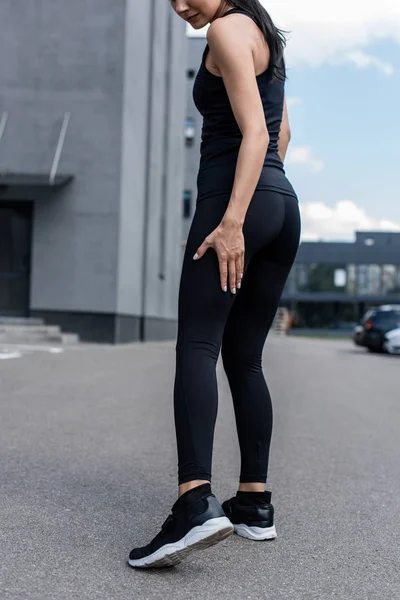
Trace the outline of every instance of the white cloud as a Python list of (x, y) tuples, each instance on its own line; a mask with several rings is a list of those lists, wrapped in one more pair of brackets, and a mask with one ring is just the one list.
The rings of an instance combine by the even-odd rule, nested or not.
[(288, 96), (286, 100), (288, 108), (291, 107), (302, 104), (303, 102), (302, 98), (294, 96)]
[(393, 65), (387, 62), (381, 60), (364, 52), (360, 51), (354, 51), (347, 54), (347, 59), (354, 64), (360, 69), (370, 67), (370, 66), (375, 67), (384, 74), (388, 76), (392, 75), (394, 71)]
[(302, 241), (329, 240), (338, 240), (349, 241), (354, 240), (354, 231), (400, 231), (400, 223), (395, 223), (389, 220), (381, 219), (376, 219), (368, 215), (364, 208), (349, 200), (342, 200), (337, 202), (335, 206), (331, 207), (323, 202), (312, 202), (300, 203), (300, 207), (302, 224)]
[(303, 146), (299, 147), (294, 147), (290, 149), (286, 162), (289, 164), (301, 164), (306, 166), (309, 171), (316, 173), (322, 171), (324, 168), (324, 163), (319, 159), (313, 156), (312, 149), (308, 146)]
[[(389, 38), (400, 45), (400, 0), (261, 0), (277, 25), (283, 29), (290, 31), (286, 54), (289, 67), (302, 64), (318, 66), (326, 62), (337, 64), (350, 61), (354, 63), (361, 59), (348, 58), (355, 51), (360, 52), (376, 41)], [(393, 69), (392, 65), (383, 60), (384, 67), (379, 67), (380, 59), (368, 54), (370, 60), (364, 66)], [(205, 35), (205, 30), (195, 31), (189, 26), (189, 35)]]
[[(309, 64), (317, 66), (327, 61), (333, 63), (345, 61), (351, 51), (367, 47), (372, 43), (380, 39), (390, 39), (400, 44), (400, 0), (329, 0), (262, 0), (277, 25), (292, 32), (289, 37), (287, 52), (288, 61), (289, 65), (300, 64)], [(377, 66), (376, 61), (370, 61), (367, 66)]]

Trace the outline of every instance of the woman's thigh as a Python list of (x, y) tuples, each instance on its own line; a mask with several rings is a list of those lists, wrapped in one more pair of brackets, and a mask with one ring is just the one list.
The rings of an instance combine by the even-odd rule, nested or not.
[(219, 225), (224, 215), (229, 199), (229, 195), (220, 195), (204, 200), (197, 204), (191, 225), (186, 245), (179, 288), (178, 323), (178, 339), (193, 341), (207, 340), (211, 343), (220, 343), (226, 319), (235, 297), (230, 291), (224, 292), (221, 287), (218, 257), (214, 249), (210, 247), (205, 254), (198, 260), (193, 260), (193, 256), (206, 237)]
[(244, 276), (241, 289), (237, 299), (230, 312), (225, 328), (223, 342), (226, 356), (248, 357), (253, 356), (260, 360), (265, 341), (274, 319), (288, 277), (294, 262), (299, 243), (301, 226), (299, 209), (297, 200), (293, 197), (285, 196), (285, 217), (279, 234), (252, 256)]

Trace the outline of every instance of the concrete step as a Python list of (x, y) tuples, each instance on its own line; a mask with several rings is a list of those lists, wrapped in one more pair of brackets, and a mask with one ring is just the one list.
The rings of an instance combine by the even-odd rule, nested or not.
[(45, 334), (50, 335), (56, 335), (61, 333), (60, 327), (55, 325), (32, 325), (28, 326), (22, 325), (0, 325), (0, 333), (15, 333), (19, 335), (41, 335)]
[(58, 325), (46, 325), (42, 324), (34, 325), (32, 324), (28, 326), (24, 325), (20, 325), (0, 324), (0, 343), (14, 343), (37, 344), (41, 343), (60, 344), (66, 344), (70, 345), (79, 343), (79, 335), (72, 333), (63, 333)]
[(35, 318), (27, 317), (29, 318), (19, 317), (14, 317), (0, 316), (0, 325), (16, 325), (31, 326), (44, 325), (44, 320), (39, 318)]

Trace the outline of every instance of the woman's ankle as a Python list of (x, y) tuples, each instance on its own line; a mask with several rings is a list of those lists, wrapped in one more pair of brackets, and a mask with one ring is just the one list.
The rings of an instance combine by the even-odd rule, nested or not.
[(210, 484), (210, 480), (191, 480), (193, 481), (186, 482), (178, 486), (178, 497), (182, 496), (184, 493), (201, 485), (208, 483)]
[(266, 491), (266, 485), (265, 483), (255, 482), (245, 482), (247, 483), (242, 482), (244, 483), (239, 483), (238, 491), (243, 492), (262, 492)]

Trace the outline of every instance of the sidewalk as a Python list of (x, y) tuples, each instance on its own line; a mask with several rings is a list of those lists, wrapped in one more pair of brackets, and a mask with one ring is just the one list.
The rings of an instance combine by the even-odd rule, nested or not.
[[(276, 510), (277, 541), (253, 542), (234, 536), (217, 546), (195, 554), (170, 571), (134, 571), (125, 564), (131, 547), (147, 543), (157, 532), (176, 497), (176, 457), (172, 403), (175, 350), (172, 342), (109, 346), (81, 345), (57, 354), (39, 352), (0, 362), (0, 596), (2, 600), (250, 600), (324, 600), (328, 598), (394, 600), (400, 597), (399, 572), (399, 409), (398, 386), (400, 366), (398, 358), (371, 355), (345, 341), (270, 337), (264, 354), (265, 372), (274, 401), (275, 419), (271, 458), (270, 485)], [(220, 360), (218, 364), (220, 403), (215, 439), (213, 492), (222, 500), (235, 492), (239, 460), (233, 411), (228, 386)]]

